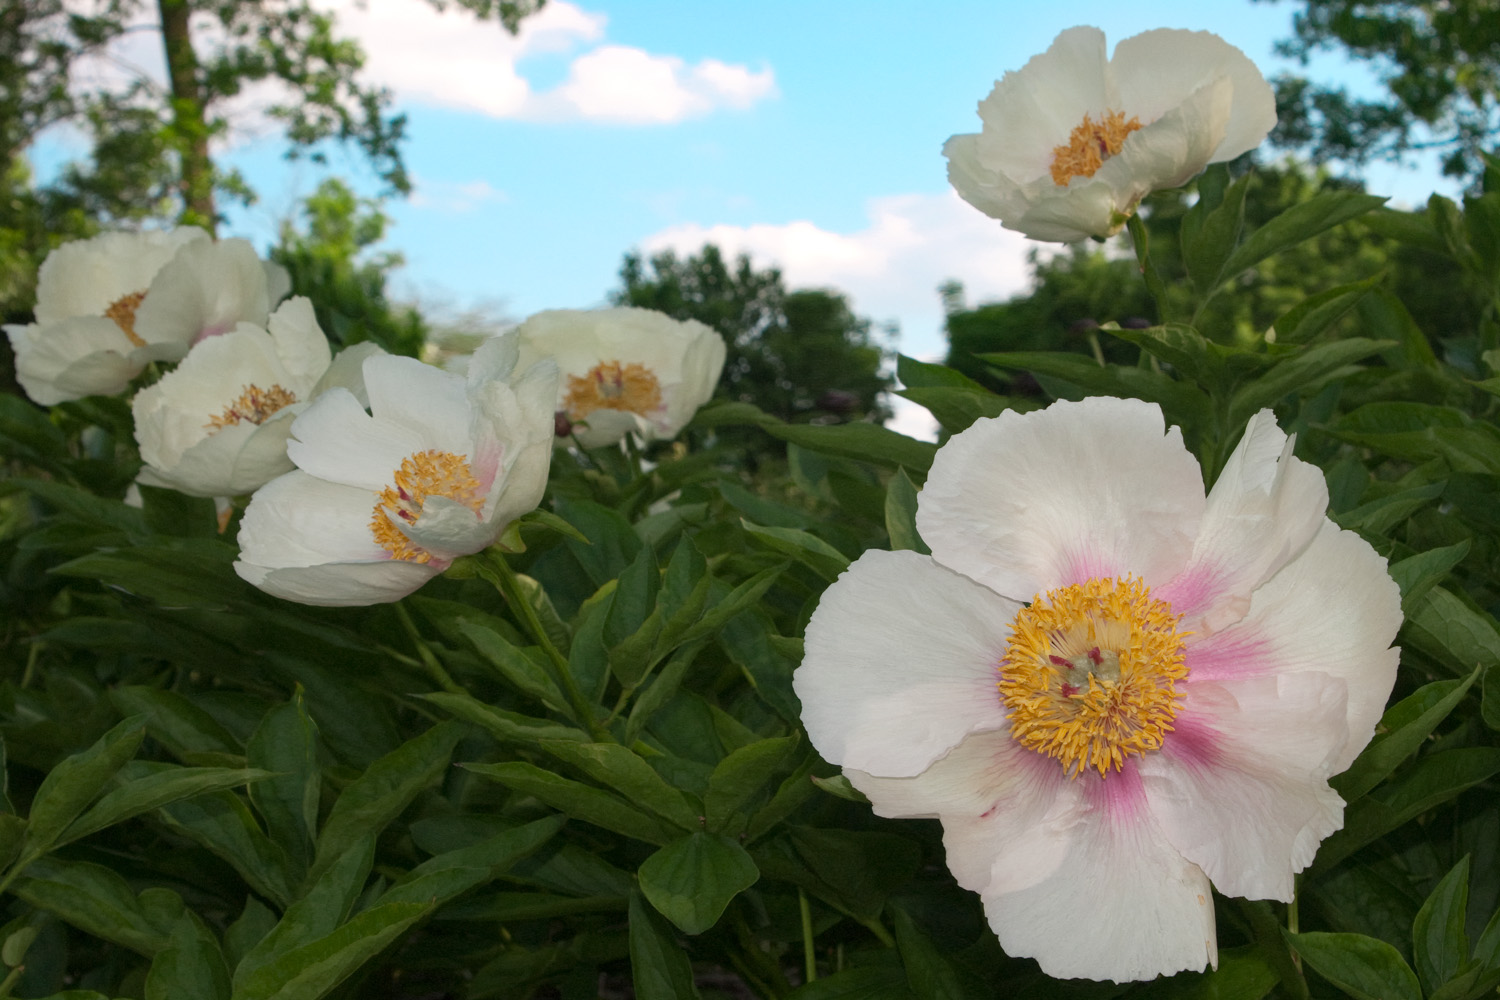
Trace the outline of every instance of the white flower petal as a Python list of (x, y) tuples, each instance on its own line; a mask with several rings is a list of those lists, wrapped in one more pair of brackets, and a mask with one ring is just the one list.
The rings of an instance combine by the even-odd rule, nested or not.
[(412, 593), (441, 571), (438, 567), (396, 560), (380, 562), (328, 563), (302, 567), (272, 568), (241, 561), (234, 563), (235, 573), (258, 588), (276, 597), (316, 606), (359, 606), (395, 602)]
[(178, 345), (183, 349), (201, 339), (234, 330), (241, 321), (264, 328), (270, 309), (265, 268), (248, 240), (230, 239), (210, 244), (195, 243), (185, 246), (158, 272), (135, 315), (135, 330), (147, 342)]
[(1239, 49), (1210, 32), (1158, 28), (1126, 39), (1117, 44), (1111, 63), (1124, 106), (1144, 122), (1156, 120), (1201, 86), (1215, 79), (1225, 79), (1232, 87), (1233, 103), (1223, 136), (1207, 162), (1227, 161), (1259, 145), (1276, 123), (1274, 95), (1254, 63)]
[(298, 394), (299, 400), (311, 399), (310, 391), (331, 365), (332, 356), (327, 339), (317, 322), (310, 300), (300, 296), (285, 302), (270, 315), (266, 328), (275, 346), (275, 353), (294, 385), (285, 386)]
[(1078, 780), (1087, 783), (1069, 827), (1053, 820), (1069, 839), (1067, 853), (1046, 879), (1013, 892), (982, 892), (986, 914), (1007, 954), (1035, 958), (1048, 976), (1117, 981), (1144, 980), (1218, 963), (1211, 884), (1202, 871), (1169, 846), (1148, 808), (1142, 791), (1129, 766), (1103, 779), (1086, 775)]
[(973, 731), (1004, 727), (1004, 716), (997, 689), (996, 666), (1005, 649), (1011, 623), (1019, 606), (916, 553), (870, 550), (856, 560), (824, 594), (806, 630), (806, 653), (793, 685), (803, 704), (803, 721), (820, 753), (830, 762), (887, 777), (916, 776)]
[(380, 355), (369, 358), (364, 365), (364, 378), (372, 412), (381, 424), (400, 428), (416, 436), (422, 444), (413, 450), (432, 449), (455, 454), (466, 454), (472, 441), (470, 424), (471, 412), (463, 377), (407, 357)]
[(1330, 774), (1345, 770), (1371, 738), (1394, 684), (1400, 651), (1390, 646), (1402, 622), (1399, 590), (1387, 572), (1385, 560), (1354, 532), (1343, 531), (1326, 519), (1310, 546), (1254, 593), (1245, 619), (1186, 647), (1190, 681), (1232, 681), (1269, 675), (1319, 672), (1343, 680), (1347, 687), (1347, 743), (1330, 763)]
[(1122, 211), (1132, 212), (1138, 201), (1153, 190), (1180, 186), (1203, 169), (1223, 139), (1231, 113), (1233, 90), (1227, 79), (1219, 78), (1207, 83), (1161, 117), (1126, 139), (1120, 153), (1103, 164), (1093, 178), (1110, 185), (1116, 192)]
[(167, 231), (108, 232), (89, 239), (70, 242), (49, 253), (38, 272), (35, 316), (38, 324), (48, 324), (75, 317), (102, 317), (110, 306), (126, 296), (146, 291), (156, 273), (186, 244), (209, 240), (208, 234), (197, 227), (179, 227)]
[(363, 489), (373, 494), (386, 487), (404, 459), (426, 447), (420, 431), (378, 420), (367, 414), (352, 393), (342, 388), (333, 388), (323, 394), (298, 416), (291, 430), (287, 453), (300, 469), (322, 479)]
[(272, 568), (305, 567), (327, 562), (392, 561), (368, 528), (377, 500), (371, 492), (322, 480), (297, 469), (275, 479), (254, 493), (242, 519), (238, 538), (243, 562)]
[(1172, 579), (1188, 558), (1205, 503), (1199, 467), (1183, 445), (1178, 428), (1166, 430), (1159, 407), (1141, 401), (1096, 397), (1077, 402), (1059, 401), (1042, 411), (980, 420), (948, 442), (938, 454), (918, 502), (917, 525), (937, 561), (1006, 596), (1025, 602), (1045, 590), (1094, 578), (1133, 574), (1149, 584)]
[(1327, 783), (1333, 758), (1346, 745), (1346, 686), (1342, 680), (1323, 673), (1276, 674), (1223, 683), (1186, 683), (1183, 701), (1161, 751), (1141, 758), (1139, 768), (1152, 811), (1172, 845), (1202, 869), (1222, 892), (1237, 897), (1291, 901), (1295, 874), (1309, 865), (1321, 840), (1342, 826), (1343, 802)]
[(1278, 428), (1271, 410), (1264, 410), (1253, 417), (1210, 492), (1202, 524), (1189, 564), (1176, 578), (1156, 590), (1156, 596), (1171, 603), (1173, 611), (1183, 616), (1183, 627), (1201, 638), (1240, 619), (1249, 607), (1251, 593), (1306, 548), (1326, 520), (1327, 487), (1320, 470), (1291, 456), (1293, 441)]
[(31, 399), (44, 406), (93, 395), (113, 394), (123, 391), (146, 364), (133, 353), (129, 341), (113, 321), (94, 317), (75, 317), (47, 324), (9, 325), (5, 328), (15, 354), (16, 378)]

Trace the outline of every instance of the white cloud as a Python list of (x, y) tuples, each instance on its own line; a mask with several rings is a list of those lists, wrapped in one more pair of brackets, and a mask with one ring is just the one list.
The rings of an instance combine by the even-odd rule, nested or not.
[(407, 202), (414, 208), (431, 209), (442, 212), (459, 214), (468, 212), (483, 204), (509, 201), (505, 192), (492, 186), (488, 181), (481, 179), (467, 182), (433, 181), (420, 177), (413, 177), (413, 190)]
[(950, 191), (939, 195), (911, 194), (877, 197), (868, 202), (869, 225), (850, 233), (834, 232), (802, 219), (783, 224), (717, 225), (683, 224), (647, 236), (640, 245), (648, 254), (666, 248), (689, 254), (710, 241), (729, 254), (749, 253), (759, 266), (780, 266), (789, 287), (824, 286), (848, 293), (857, 312), (879, 321), (894, 320), (901, 324), (901, 352), (924, 358), (940, 358), (946, 351), (937, 286), (950, 278), (963, 282), (970, 303), (1006, 298), (1028, 287), (1027, 249), (1037, 245), (977, 212)]
[[(774, 72), (706, 59), (691, 66), (678, 57), (620, 45), (602, 44), (607, 18), (562, 0), (554, 0), (525, 22), (514, 38), (493, 22), (481, 23), (458, 9), (440, 13), (421, 0), (385, 0), (362, 7), (354, 0), (323, 0), (337, 16), (340, 30), (356, 37), (367, 53), (365, 78), (391, 88), (398, 100), (478, 112), (492, 117), (537, 120), (586, 120), (628, 124), (671, 123), (724, 108), (743, 109), (776, 93)], [(518, 66), (526, 57), (566, 54), (580, 48), (586, 49), (572, 59), (564, 82), (549, 90), (536, 91)]]

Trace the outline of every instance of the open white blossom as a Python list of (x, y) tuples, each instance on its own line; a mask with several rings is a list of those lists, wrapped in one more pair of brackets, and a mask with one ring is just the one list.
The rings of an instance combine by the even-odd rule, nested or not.
[(573, 434), (585, 448), (613, 444), (632, 432), (647, 440), (673, 438), (712, 395), (724, 366), (726, 347), (720, 334), (695, 320), (679, 321), (653, 310), (621, 307), (596, 310), (551, 310), (535, 314), (519, 326), (522, 364), (548, 356), (555, 359), (562, 375), (556, 409), (572, 424)]
[(1007, 72), (979, 107), (982, 132), (952, 136), (944, 146), (951, 182), (962, 198), (1006, 227), (1036, 239), (1067, 242), (1119, 232), (1146, 193), (1183, 184), (1209, 164), (1229, 160), (1258, 146), (1276, 122), (1274, 94), (1254, 64), (1238, 49), (1212, 33), (1167, 29), (1149, 31), (1121, 41), (1108, 59), (1104, 33), (1090, 26), (1063, 30), (1046, 52), (1032, 58), (1021, 70)]
[(1326, 518), (1327, 490), (1320, 470), (1296, 459), (1269, 410), (1256, 415), (1206, 498), (1198, 465), (1154, 403), (1094, 397), (978, 421), (940, 449), (919, 500), (917, 526), (933, 553), (867, 551), (825, 593), (806, 630), (806, 656), (794, 679), (809, 736), (885, 817), (939, 817), (949, 865), (959, 884), (980, 894), (989, 921), (1009, 955), (1034, 957), (1051, 977), (1138, 980), (1217, 963), (1212, 885), (1230, 896), (1291, 900), (1294, 874), (1310, 864), (1322, 839), (1342, 826), (1344, 804), (1327, 780), (1348, 767), (1371, 737), (1394, 683), (1399, 651), (1390, 647), (1401, 621), (1399, 592), (1371, 545)]
[(262, 487), (251, 499), (239, 529), (240, 557), (234, 569), (243, 578), (270, 594), (307, 604), (335, 606), (392, 602), (412, 592), (458, 557), (490, 546), (511, 522), (541, 502), (550, 464), (558, 374), (550, 360), (519, 370), (514, 332), (487, 341), (472, 358), (467, 379), (409, 358), (381, 355), (363, 361), (363, 379), (370, 411), (346, 388), (329, 388), (293, 422), (287, 451), (297, 468)]
[(245, 240), (211, 241), (203, 230), (185, 226), (174, 230), (133, 233), (117, 232), (67, 244), (50, 253), (39, 271), (35, 323), (4, 327), (16, 356), (17, 379), (32, 400), (45, 405), (92, 395), (119, 393), (152, 361), (179, 361), (195, 341), (233, 329), (240, 321), (264, 326), (272, 306), (290, 290), (285, 270), (259, 259)]
[(266, 329), (242, 322), (234, 330), (198, 343), (175, 370), (137, 394), (133, 402), (135, 432), (145, 466), (141, 480), (151, 485), (169, 486), (194, 496), (221, 497), (248, 493), (294, 467), (285, 449), (292, 422), (328, 384), (345, 384), (359, 377), (359, 366), (377, 347), (361, 344), (340, 354), (338, 371), (330, 370), (330, 349), (307, 298), (291, 298), (270, 315)]

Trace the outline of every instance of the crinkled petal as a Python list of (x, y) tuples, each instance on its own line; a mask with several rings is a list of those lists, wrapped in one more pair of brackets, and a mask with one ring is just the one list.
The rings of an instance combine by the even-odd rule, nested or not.
[(824, 594), (806, 630), (806, 653), (793, 678), (809, 736), (826, 760), (888, 778), (917, 775), (972, 732), (1006, 725), (996, 686), (996, 666), (1005, 649), (1010, 625), (1020, 606), (914, 552), (870, 550), (856, 560)]
[(1253, 62), (1239, 49), (1210, 32), (1157, 28), (1119, 42), (1109, 65), (1124, 106), (1144, 122), (1156, 120), (1205, 84), (1215, 79), (1225, 79), (1232, 88), (1232, 107), (1222, 135), (1208, 162), (1226, 161), (1260, 145), (1276, 121), (1274, 94)]
[(974, 891), (1013, 891), (1038, 883), (1054, 872), (1068, 850), (1067, 824), (1060, 829), (1053, 822), (1076, 809), (1080, 785), (1069, 781), (1058, 763), (1017, 745), (1006, 729), (973, 733), (922, 773), (909, 777), (877, 777), (851, 767), (843, 770), (853, 785), (870, 799), (876, 814), (894, 818), (941, 818), (948, 866), (961, 886)]
[(1320, 672), (1342, 680), (1347, 687), (1347, 743), (1330, 761), (1330, 774), (1345, 770), (1371, 738), (1393, 687), (1400, 651), (1391, 647), (1402, 620), (1399, 590), (1387, 572), (1386, 563), (1362, 538), (1325, 520), (1311, 544), (1253, 594), (1246, 618), (1214, 634), (1187, 643), (1187, 663), (1191, 680), (1225, 682), (1268, 675)]
[(266, 329), (274, 343), (277, 356), (295, 385), (285, 386), (297, 393), (299, 399), (310, 399), (310, 391), (329, 367), (332, 357), (327, 338), (318, 324), (310, 300), (305, 297), (299, 296), (285, 302), (270, 315)]
[(183, 348), (202, 339), (234, 330), (241, 321), (264, 328), (270, 311), (265, 269), (248, 240), (228, 239), (213, 243), (196, 243), (185, 246), (158, 272), (135, 315), (135, 330), (146, 342), (176, 345)]
[(348, 389), (333, 388), (323, 394), (295, 420), (287, 452), (299, 468), (322, 479), (363, 489), (375, 493), (388, 485), (405, 458), (425, 448), (420, 431), (371, 418)]
[(1028, 200), (1021, 185), (983, 163), (979, 156), (979, 134), (959, 134), (950, 137), (941, 149), (948, 162), (948, 178), (957, 193), (967, 202), (988, 216), (1002, 221), (1019, 217), (1025, 213)]
[(1088, 774), (1077, 780), (1086, 783), (1075, 811), (1051, 821), (1060, 836), (1067, 837), (1068, 851), (1045, 879), (1015, 891), (982, 891), (985, 912), (1007, 955), (1035, 958), (1048, 976), (1117, 981), (1143, 980), (1218, 963), (1211, 885), (1204, 872), (1170, 846), (1149, 810), (1139, 781), (1128, 767), (1103, 779)]
[(470, 506), (443, 496), (429, 496), (424, 500), (420, 516), (414, 524), (394, 523), (416, 545), (447, 560), (484, 549), (494, 541), (503, 526), (492, 524), (480, 518)]
[(146, 291), (156, 273), (185, 245), (209, 239), (207, 232), (195, 227), (178, 227), (172, 230), (135, 232), (107, 232), (94, 237), (65, 244), (50, 253), (38, 271), (35, 317), (40, 325), (75, 317), (103, 317), (109, 307), (126, 296)]
[(1188, 566), (1174, 579), (1156, 590), (1156, 596), (1171, 603), (1174, 612), (1183, 616), (1182, 628), (1203, 637), (1236, 621), (1248, 610), (1251, 593), (1306, 548), (1326, 520), (1327, 486), (1320, 470), (1291, 456), (1294, 441), (1279, 429), (1270, 410), (1264, 410), (1254, 416), (1210, 492), (1199, 534)]
[(1321, 840), (1342, 826), (1343, 802), (1327, 783), (1332, 761), (1346, 744), (1346, 687), (1342, 679), (1319, 673), (1272, 674), (1225, 683), (1188, 683), (1173, 727), (1160, 752), (1140, 758), (1139, 767), (1150, 808), (1172, 845), (1201, 868), (1221, 891), (1230, 896), (1291, 901), (1295, 873), (1308, 867)]
[(1220, 78), (1207, 83), (1162, 117), (1126, 138), (1119, 154), (1106, 161), (1094, 175), (1094, 179), (1109, 184), (1122, 204), (1131, 210), (1147, 194), (1154, 190), (1179, 186), (1201, 171), (1221, 142), (1231, 114), (1233, 91), (1227, 80)]
[(1078, 402), (1060, 401), (1043, 410), (979, 420), (940, 449), (918, 503), (917, 525), (935, 560), (1008, 597), (1025, 601), (1049, 589), (1094, 578), (1133, 574), (1151, 584), (1175, 577), (1191, 552), (1205, 502), (1199, 467), (1184, 446), (1178, 428), (1166, 429), (1159, 406), (1135, 400), (1095, 397)]
[(1019, 213), (1019, 217), (1003, 222), (1004, 227), (1018, 231), (1033, 239), (1063, 242), (1073, 242), (1094, 236), (1108, 236), (1119, 230), (1122, 224), (1119, 220), (1133, 211), (1134, 202), (1100, 179), (1094, 178), (1074, 178), (1066, 188), (1053, 186), (1038, 196)]

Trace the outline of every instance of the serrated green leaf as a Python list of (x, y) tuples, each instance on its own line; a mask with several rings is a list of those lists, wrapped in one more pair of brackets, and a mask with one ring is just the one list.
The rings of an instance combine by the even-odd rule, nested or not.
[(1479, 674), (1478, 668), (1465, 679), (1435, 682), (1421, 688), (1386, 711), (1371, 742), (1347, 770), (1331, 780), (1332, 787), (1348, 802), (1353, 802), (1374, 788), (1412, 754), (1462, 699)]
[(1412, 928), (1415, 964), (1418, 977), (1425, 991), (1430, 994), (1453, 978), (1467, 962), (1469, 957), (1469, 943), (1464, 929), (1468, 899), (1469, 859), (1466, 855), (1438, 884), (1419, 910)]
[(628, 907), (629, 921), (629, 946), (634, 992), (641, 1000), (692, 1000), (699, 995), (695, 984), (690, 960), (673, 938), (671, 931), (644, 900), (640, 893), (631, 893)]
[(1296, 934), (1285, 932), (1293, 947), (1305, 962), (1325, 978), (1357, 1000), (1422, 1000), (1422, 993), (1416, 975), (1391, 945), (1362, 935), (1315, 932)]
[(581, 770), (594, 780), (619, 792), (627, 801), (650, 810), (658, 816), (684, 829), (700, 829), (699, 813), (682, 792), (670, 785), (645, 761), (630, 749), (615, 743), (585, 743), (543, 740), (540, 747), (559, 759)]
[(501, 783), (523, 795), (530, 795), (572, 817), (650, 843), (665, 844), (674, 838), (666, 826), (616, 795), (563, 777), (526, 762), (508, 762), (496, 764), (462, 764), (464, 768)]
[(444, 721), (371, 764), (361, 776), (345, 788), (334, 805), (317, 839), (315, 857), (309, 877), (314, 879), (353, 844), (368, 835), (377, 834), (408, 806), (418, 793), (433, 783), (446, 768), (453, 749), (463, 730), (455, 723)]
[(732, 839), (720, 835), (699, 831), (680, 838), (663, 847), (641, 864), (638, 874), (642, 892), (655, 908), (685, 933), (696, 935), (714, 926), (731, 900), (758, 880), (760, 873), (750, 855)]

